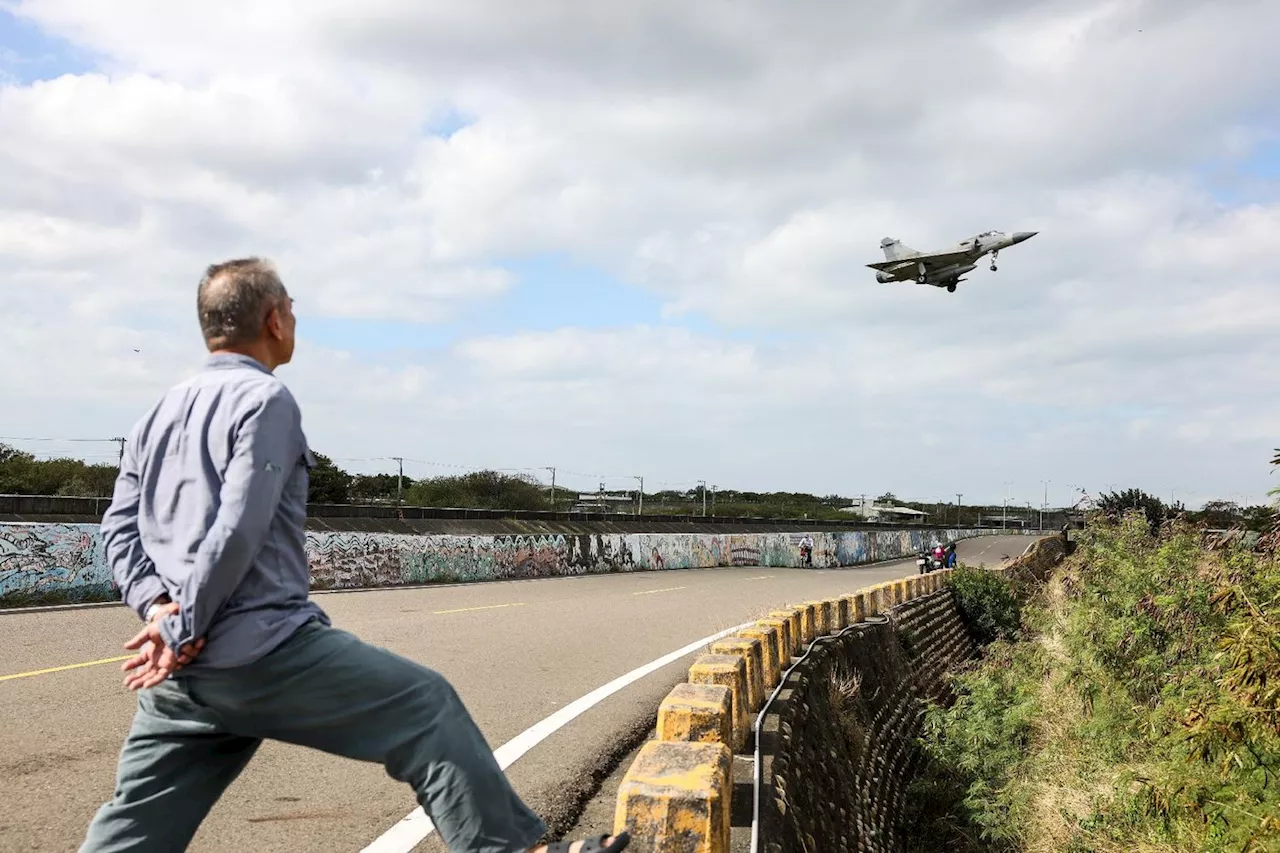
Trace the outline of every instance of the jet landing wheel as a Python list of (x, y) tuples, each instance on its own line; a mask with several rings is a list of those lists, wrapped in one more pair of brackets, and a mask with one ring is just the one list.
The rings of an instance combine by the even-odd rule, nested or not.
[(953, 293), (956, 291), (956, 283), (948, 284), (946, 288), (948, 292)]
[(990, 271), (995, 272), (997, 271), (997, 266), (993, 264), (990, 268)]
[(925, 284), (927, 281), (927, 276), (924, 274), (919, 274), (916, 279), (918, 284)]

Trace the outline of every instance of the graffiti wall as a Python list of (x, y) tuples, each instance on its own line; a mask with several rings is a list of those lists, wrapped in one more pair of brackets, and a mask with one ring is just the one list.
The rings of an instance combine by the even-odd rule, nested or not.
[[(800, 543), (804, 532), (699, 534), (485, 535), (424, 535), (316, 532), (306, 534), (313, 590), (552, 577), (604, 573), (729, 566), (801, 567)], [(0, 524), (0, 606), (44, 602), (106, 600), (118, 597), (105, 563), (99, 527), (87, 524)], [(1000, 532), (990, 530), (948, 529), (927, 531), (854, 531), (813, 534), (813, 568), (849, 566), (909, 556), (936, 543)]]
[(8, 605), (46, 602), (109, 600), (116, 597), (110, 573), (106, 565), (99, 526), (86, 524), (0, 524), (0, 605)]

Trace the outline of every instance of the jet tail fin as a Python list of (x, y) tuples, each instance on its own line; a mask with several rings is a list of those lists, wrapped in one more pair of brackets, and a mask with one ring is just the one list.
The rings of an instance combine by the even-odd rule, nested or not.
[(885, 255), (886, 260), (896, 260), (902, 258), (909, 257), (919, 253), (894, 238), (887, 237), (881, 240), (880, 245)]

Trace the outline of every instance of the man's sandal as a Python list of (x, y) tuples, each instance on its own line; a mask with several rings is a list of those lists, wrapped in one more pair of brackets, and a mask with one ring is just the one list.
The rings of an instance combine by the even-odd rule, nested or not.
[[(584, 839), (581, 853), (619, 853), (629, 845), (630, 836), (624, 832), (615, 836), (613, 841), (606, 847), (604, 842), (610, 836), (602, 835), (592, 838)], [(569, 853), (575, 841), (560, 841), (548, 845), (546, 853)]]

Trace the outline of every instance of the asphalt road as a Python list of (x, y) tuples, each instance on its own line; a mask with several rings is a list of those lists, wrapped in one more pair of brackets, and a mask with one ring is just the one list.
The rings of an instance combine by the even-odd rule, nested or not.
[[(787, 603), (833, 596), (915, 571), (911, 560), (861, 568), (822, 570), (731, 568), (643, 573), (315, 595), (337, 626), (436, 669), (453, 682), (493, 748), (613, 679), (699, 639), (754, 618)], [(112, 792), (117, 755), (134, 713), (135, 697), (122, 687), (118, 662), (108, 662), (0, 681), (0, 851), (75, 851), (94, 811)], [(387, 777), (382, 768), (274, 742), (265, 745), (203, 823), (191, 851), (360, 851), (417, 807), (409, 788)], [(609, 772), (609, 763), (647, 731), (662, 697), (682, 679), (695, 652), (655, 671), (588, 710), (516, 761), (507, 772), (519, 793), (556, 829), (569, 829), (595, 781)], [(138, 629), (137, 617), (121, 606), (0, 614), (0, 677), (123, 656), (122, 643)], [(994, 564), (1023, 552), (1027, 537), (990, 537), (959, 543), (964, 562)], [(443, 849), (436, 833), (414, 850)]]

